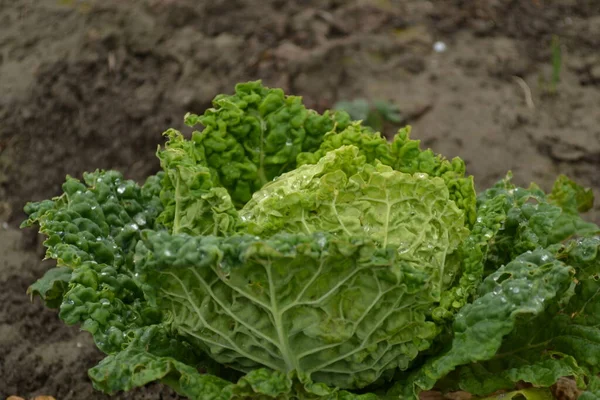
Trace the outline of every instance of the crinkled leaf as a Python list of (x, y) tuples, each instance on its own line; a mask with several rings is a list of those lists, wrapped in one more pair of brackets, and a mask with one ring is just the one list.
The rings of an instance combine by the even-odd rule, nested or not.
[(565, 245), (565, 249), (561, 256), (565, 258), (565, 262), (574, 267), (576, 271), (576, 276), (574, 292), (560, 311), (548, 324), (548, 328), (559, 332), (550, 344), (550, 348), (554, 348), (563, 353), (573, 355), (580, 365), (586, 367), (594, 375), (600, 373), (600, 327), (600, 236), (595, 237), (582, 238)]
[[(510, 389), (520, 382), (526, 382), (539, 387), (549, 387), (563, 377), (574, 377), (579, 388), (586, 388), (585, 380), (600, 372), (600, 331), (596, 328), (600, 322), (600, 237), (589, 237), (550, 247), (546, 252), (553, 254), (552, 263), (572, 269), (575, 276), (565, 281), (568, 285), (562, 293), (554, 298), (540, 297), (536, 305), (535, 291), (527, 287), (512, 287), (513, 292), (517, 289), (531, 296), (530, 311), (512, 320), (512, 329), (504, 332), (499, 347), (498, 336), (488, 351), (474, 357), (470, 361), (460, 360), (464, 365), (443, 379), (442, 384), (451, 389), (461, 389), (477, 395), (484, 395), (503, 389)], [(491, 288), (490, 283), (494, 281), (511, 282), (516, 276), (503, 267), (486, 279), (481, 289), (485, 294), (474, 302), (473, 306), (467, 305), (458, 315), (454, 327), (456, 332), (460, 332), (458, 324), (465, 313), (488, 297), (494, 296), (510, 305), (511, 298), (503, 295), (507, 289)], [(427, 365), (415, 382), (425, 382), (432, 377), (432, 370)], [(542, 279), (544, 284), (551, 282), (549, 277), (535, 276), (535, 272), (530, 278), (537, 280)], [(469, 343), (467, 354), (471, 355), (477, 347)], [(489, 324), (493, 317), (485, 316), (480, 324)], [(479, 339), (481, 343), (492, 342), (490, 337), (483, 341), (482, 334)], [(452, 349), (456, 348), (458, 342), (455, 337)], [(490, 304), (490, 314), (497, 308)], [(471, 314), (471, 319), (475, 320), (479, 316)], [(540, 313), (540, 305), (544, 305), (543, 309)], [(498, 349), (492, 353), (491, 347)]]
[(411, 126), (399, 130), (392, 142), (392, 153), (395, 160), (392, 166), (395, 170), (407, 173), (425, 173), (433, 177), (440, 177), (446, 182), (450, 195), (450, 199), (454, 201), (461, 210), (465, 210), (466, 220), (471, 224), (475, 222), (476, 216), (476, 197), (473, 180), (472, 176), (465, 177), (465, 172), (466, 168), (463, 160), (457, 157), (450, 161), (429, 149), (425, 150), (420, 150), (420, 141), (410, 139)]
[(457, 314), (453, 325), (454, 335), (451, 347), (446, 353), (429, 361), (417, 372), (412, 376), (403, 390), (404, 396), (415, 397), (419, 391), (432, 389), (437, 381), (461, 365), (492, 359), (501, 347), (504, 337), (512, 332), (522, 319), (532, 318), (543, 313), (547, 304), (557, 301), (569, 288), (574, 272), (572, 268), (556, 259), (550, 251), (539, 250), (519, 256), (508, 264), (487, 277), (479, 289), (479, 296), (474, 302), (463, 307)]
[[(460, 260), (462, 273), (458, 285), (445, 292), (440, 308), (434, 312), (434, 316), (449, 318), (453, 314), (447, 310), (455, 310), (465, 305), (472, 295), (486, 271), (491, 272), (524, 252), (546, 247), (560, 242), (574, 235), (584, 236), (600, 232), (599, 228), (594, 224), (584, 221), (574, 209), (568, 212), (555, 205), (556, 201), (533, 184), (527, 189), (515, 187), (511, 182), (512, 175), (508, 173), (507, 177), (491, 188), (478, 195), (477, 218), (469, 236), (460, 247), (457, 254)], [(563, 190), (561, 196), (564, 202), (574, 201), (576, 193), (590, 193), (579, 187), (565, 177), (560, 177), (555, 185), (555, 191), (566, 186), (574, 191)]]
[(223, 392), (226, 397), (222, 400), (237, 399), (278, 400), (379, 400), (378, 396), (372, 393), (361, 394), (357, 394), (335, 388), (331, 388), (321, 384), (317, 384), (310, 382), (301, 382), (292, 374), (286, 374), (279, 372), (266, 369), (260, 369), (252, 371), (243, 377), (236, 383), (229, 386)]
[[(213, 107), (201, 116), (188, 114), (186, 124), (206, 127), (187, 141), (176, 131), (168, 131), (169, 141), (158, 153), (164, 171), (141, 187), (112, 171), (84, 175), (84, 183), (68, 177), (61, 197), (27, 205), (28, 225), (39, 224), (46, 238), (47, 255), (59, 264), (31, 286), (30, 293), (40, 295), (51, 306), (60, 306), (60, 318), (91, 332), (99, 348), (110, 355), (90, 373), (97, 387), (112, 393), (160, 380), (192, 399), (329, 399), (333, 400), (414, 397), (421, 389), (466, 390), (478, 396), (515, 388), (521, 381), (545, 389), (563, 377), (573, 377), (586, 399), (598, 398), (600, 366), (600, 229), (578, 216), (592, 206), (593, 195), (561, 175), (549, 196), (534, 184), (526, 189), (515, 187), (508, 177), (480, 195), (476, 205), (472, 177), (465, 177), (465, 164), (459, 159), (447, 160), (409, 138), (410, 127), (399, 131), (392, 143), (342, 112), (320, 115), (303, 107), (300, 99), (252, 82), (236, 86), (236, 94), (216, 96)], [(509, 393), (503, 396), (545, 397), (549, 391), (535, 388)], [(358, 396), (340, 388), (373, 393)], [(395, 388), (382, 396), (395, 376)]]
[(170, 235), (164, 232), (148, 232), (144, 245), (138, 248), (136, 265), (141, 276), (146, 279), (149, 298), (156, 298), (171, 322), (171, 328), (220, 363), (244, 372), (264, 367), (286, 373), (295, 372), (303, 380), (307, 379), (340, 388), (361, 388), (388, 376), (397, 368), (406, 369), (418, 354), (429, 346), (437, 331), (436, 325), (426, 319), (434, 299), (430, 290), (431, 272), (402, 261), (396, 251), (379, 249), (373, 242), (355, 239), (337, 239), (328, 235), (279, 235), (267, 240), (249, 236), (225, 238)]
[(253, 370), (238, 380), (237, 373), (197, 354), (187, 343), (169, 336), (163, 327), (155, 325), (128, 331), (128, 343), (124, 344), (125, 350), (110, 355), (88, 372), (95, 388), (109, 394), (113, 394), (119, 391), (127, 391), (154, 381), (160, 381), (172, 387), (179, 393), (193, 400), (213, 399), (218, 400), (241, 399), (318, 399), (373, 400), (378, 398), (372, 394), (358, 395), (309, 382), (302, 383), (292, 375), (289, 376), (283, 373), (262, 368)]
[(600, 377), (594, 375), (590, 380), (586, 391), (581, 394), (578, 400), (595, 400), (600, 399)]
[[(536, 352), (529, 352), (525, 344), (523, 351), (523, 355), (519, 354), (518, 349), (512, 349), (505, 353), (501, 349), (497, 355), (489, 362), (478, 363), (462, 366), (454, 373), (445, 378), (446, 382), (451, 382), (452, 386), (468, 392), (474, 395), (485, 396), (500, 390), (505, 390), (513, 388), (520, 382), (526, 382), (538, 387), (549, 387), (553, 385), (562, 377), (576, 377), (580, 386), (585, 386), (583, 379), (587, 372), (579, 366), (574, 358), (560, 353), (545, 353), (545, 349), (538, 347)], [(532, 349), (536, 344), (530, 343)]]
[(355, 122), (350, 125), (340, 132), (332, 131), (325, 134), (319, 149), (313, 152), (304, 152), (299, 154), (297, 158), (298, 166), (309, 164), (315, 164), (329, 152), (340, 148), (344, 146), (353, 146), (357, 147), (361, 156), (364, 156), (367, 162), (373, 164), (377, 160), (386, 165), (393, 165), (394, 159), (390, 143), (378, 133), (370, 131), (359, 122)]
[(600, 229), (597, 225), (584, 221), (579, 214), (561, 208), (552, 200), (552, 196), (548, 196), (536, 186), (532, 185), (526, 189), (514, 186), (511, 182), (511, 173), (506, 178), (493, 187), (479, 195), (479, 202), (483, 203), (500, 196), (505, 196), (510, 200), (506, 208), (506, 219), (501, 230), (497, 234), (491, 247), (486, 262), (486, 271), (493, 271), (524, 252), (546, 247), (563, 242), (574, 236), (588, 236), (600, 233)]
[(430, 150), (420, 150), (420, 141), (410, 139), (410, 125), (398, 131), (392, 143), (390, 143), (378, 133), (364, 127), (359, 123), (353, 123), (346, 128), (337, 132), (331, 132), (326, 134), (320, 147), (317, 151), (298, 154), (298, 165), (315, 164), (328, 152), (341, 147), (351, 145), (358, 147), (360, 154), (365, 157), (368, 163), (375, 164), (376, 160), (398, 171), (410, 174), (425, 173), (432, 177), (439, 177), (443, 179), (448, 189), (450, 198), (459, 208), (465, 212), (466, 221), (470, 224), (475, 223), (476, 213), (476, 195), (472, 177), (465, 177), (465, 164), (459, 157), (449, 161)]
[(383, 247), (390, 246), (399, 253), (398, 259), (429, 276), (432, 296), (438, 298), (449, 283), (447, 277), (456, 273), (457, 264), (447, 262), (447, 256), (453, 252), (468, 233), (464, 225), (464, 215), (449, 198), (448, 191), (443, 180), (422, 174), (406, 174), (381, 164), (376, 166), (366, 163), (365, 157), (359, 155), (359, 148), (352, 146), (345, 146), (329, 152), (314, 165), (305, 165), (285, 174), (263, 187), (241, 211), (241, 215), (250, 233), (263, 237), (268, 237), (280, 232), (303, 233), (328, 232), (339, 237), (368, 237)]
[[(433, 315), (434, 319), (438, 321), (448, 320), (461, 308), (471, 300), (484, 275), (484, 266), (490, 244), (494, 241), (496, 235), (503, 225), (506, 218), (506, 211), (508, 200), (506, 196), (500, 195), (479, 204), (477, 219), (471, 230), (469, 235), (461, 244), (455, 254), (450, 257), (449, 262), (457, 262), (461, 267), (454, 272), (459, 272), (459, 277), (452, 286), (443, 292), (439, 307), (434, 310)], [(452, 273), (452, 268), (447, 270)]]
[(197, 235), (227, 235), (233, 233), (239, 221), (239, 217), (227, 190), (221, 187), (215, 187), (209, 168), (199, 163), (202, 158), (201, 151), (197, 142), (184, 140), (183, 136), (175, 130), (170, 130), (165, 133), (168, 138), (165, 148), (157, 152), (158, 156), (165, 174), (162, 182), (161, 197), (164, 209), (159, 217), (158, 221), (176, 233), (180, 232)]
[[(62, 299), (58, 298), (59, 292), (54, 291), (52, 302), (57, 303), (61, 300), (59, 316), (68, 324), (82, 323), (82, 329), (92, 332), (99, 348), (106, 352), (118, 350), (125, 341), (125, 333), (131, 327), (141, 326), (161, 318), (158, 310), (147, 305), (141, 289), (134, 278), (132, 269), (133, 253), (140, 236), (140, 228), (153, 227), (155, 220), (162, 209), (159, 197), (161, 176), (150, 177), (142, 188), (132, 181), (124, 180), (121, 174), (113, 171), (102, 172), (98, 171), (84, 175), (84, 183), (69, 177), (63, 186), (64, 194), (52, 200), (28, 204), (24, 210), (31, 216), (23, 225), (39, 224), (41, 232), (46, 235), (47, 257), (56, 259), (59, 266), (72, 270), (67, 290)], [(65, 273), (60, 281), (55, 280), (51, 285), (61, 288), (67, 278)], [(31, 290), (41, 294), (43, 288), (39, 285)]]
[(60, 318), (66, 323), (70, 325), (81, 323), (81, 329), (91, 333), (99, 349), (106, 353), (111, 353), (119, 350), (127, 340), (127, 332), (133, 328), (159, 322), (161, 318), (159, 310), (148, 305), (143, 297), (143, 293), (138, 284), (129, 272), (118, 270), (109, 265), (85, 261), (74, 270), (69, 290), (64, 296), (59, 313)]
[(64, 295), (67, 290), (70, 279), (71, 281), (72, 271), (70, 267), (58, 267), (47, 270), (43, 277), (42, 277), (29, 287), (27, 292), (32, 296), (38, 295), (46, 304), (49, 308), (57, 308), (61, 304)]
[(594, 197), (592, 190), (588, 188), (583, 188), (564, 175), (560, 175), (555, 182), (551, 193), (549, 197), (551, 202), (561, 207), (566, 212), (577, 214), (585, 212), (589, 210), (593, 207)]
[(152, 326), (135, 331), (134, 337), (123, 351), (107, 357), (89, 371), (94, 387), (108, 394), (114, 394), (119, 391), (127, 391), (154, 381), (160, 381), (168, 385), (191, 400), (240, 400), (244, 399), (271, 400), (378, 400), (377, 396), (373, 394), (358, 395), (317, 384), (300, 382), (295, 376), (262, 368), (254, 370), (234, 381), (217, 377), (215, 373), (226, 374), (210, 362), (206, 365), (188, 353), (184, 354), (187, 346), (168, 338), (163, 328)]
[(325, 113), (321, 115), (305, 108), (300, 97), (294, 96), (285, 96), (281, 89), (270, 89), (263, 86), (260, 81), (237, 84), (234, 95), (219, 95), (213, 101), (214, 108), (209, 109), (201, 116), (190, 114), (186, 117), (186, 123), (191, 126), (201, 124), (206, 128), (201, 132), (195, 133), (193, 138), (199, 157), (198, 161), (211, 170), (215, 183), (227, 189), (236, 205), (240, 206), (249, 200), (252, 194), (278, 175), (295, 168), (297, 155), (301, 152), (317, 150), (324, 134), (334, 129), (341, 129), (347, 125), (349, 118), (346, 113)]
[(222, 390), (230, 384), (227, 380), (211, 375), (219, 371), (211, 360), (203, 363), (190, 346), (168, 336), (165, 330), (159, 326), (155, 325), (130, 331), (128, 338), (128, 343), (124, 344), (124, 349), (105, 358), (96, 366), (89, 370), (89, 374), (95, 388), (109, 394), (113, 394), (119, 391), (127, 391), (154, 381), (161, 381), (169, 385), (181, 394), (194, 399), (222, 399)]

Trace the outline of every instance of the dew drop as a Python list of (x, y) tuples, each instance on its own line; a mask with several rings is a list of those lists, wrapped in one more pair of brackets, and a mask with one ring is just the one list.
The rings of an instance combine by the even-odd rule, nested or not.
[(324, 248), (326, 245), (327, 241), (325, 237), (323, 236), (322, 236), (317, 239), (317, 241), (318, 245), (322, 248)]
[(139, 213), (134, 217), (134, 221), (138, 224), (136, 225), (142, 226), (146, 224), (146, 219), (144, 215), (145, 214)]

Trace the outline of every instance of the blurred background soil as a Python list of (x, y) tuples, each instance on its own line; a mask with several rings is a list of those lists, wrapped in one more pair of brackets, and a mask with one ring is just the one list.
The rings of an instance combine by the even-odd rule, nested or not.
[[(202, 113), (217, 93), (231, 93), (236, 82), (259, 79), (290, 94), (302, 95), (307, 106), (323, 111), (338, 101), (359, 98), (390, 101), (397, 104), (406, 123), (413, 125), (413, 137), (448, 157), (461, 156), (476, 179), (478, 189), (485, 188), (512, 170), (519, 185), (534, 181), (549, 190), (556, 175), (563, 173), (600, 193), (600, 2), (593, 0), (209, 0), (0, 0), (0, 400), (13, 393), (24, 397), (45, 394), (61, 400), (109, 398), (93, 390), (85, 372), (102, 358), (87, 336), (75, 327), (65, 327), (55, 314), (29, 299), (25, 290), (48, 266), (40, 261), (43, 251), (35, 232), (17, 232), (24, 203), (57, 195), (66, 174), (79, 177), (84, 170), (119, 168), (127, 177), (140, 180), (159, 168), (154, 153), (168, 127), (181, 128), (184, 112)], [(114, 397), (118, 399), (173, 399), (178, 397), (158, 384)], [(553, 35), (561, 40), (560, 83), (551, 87)], [(596, 206), (588, 218), (600, 223), (600, 207)]]

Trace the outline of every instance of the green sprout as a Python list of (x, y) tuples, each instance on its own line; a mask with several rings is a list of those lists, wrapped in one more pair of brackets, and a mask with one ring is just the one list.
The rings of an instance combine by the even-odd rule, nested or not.
[(345, 111), (355, 120), (361, 120), (365, 126), (369, 127), (376, 131), (381, 131), (386, 123), (395, 124), (401, 124), (404, 119), (400, 112), (399, 108), (391, 102), (382, 100), (378, 100), (371, 102), (363, 98), (347, 101), (339, 101), (334, 105), (334, 109)]
[(551, 60), (552, 68), (550, 78), (548, 83), (546, 79), (542, 74), (540, 77), (540, 85), (547, 94), (554, 95), (558, 92), (558, 85), (561, 81), (562, 61), (562, 51), (561, 46), (560, 39), (557, 35), (553, 35), (551, 42)]

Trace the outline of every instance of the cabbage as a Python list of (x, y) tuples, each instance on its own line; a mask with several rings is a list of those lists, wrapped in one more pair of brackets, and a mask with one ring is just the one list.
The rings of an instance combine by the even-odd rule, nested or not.
[[(448, 160), (410, 139), (410, 127), (401, 129), (391, 142), (340, 112), (317, 113), (304, 107), (300, 98), (251, 82), (237, 85), (234, 95), (219, 95), (204, 115), (186, 115), (187, 124), (205, 126), (188, 140), (178, 131), (167, 130), (167, 143), (156, 152), (163, 170), (140, 186), (112, 170), (84, 174), (83, 182), (67, 176), (63, 196), (25, 206), (29, 217), (24, 226), (38, 225), (46, 237), (47, 256), (58, 263), (28, 289), (59, 310), (60, 318), (91, 333), (98, 347), (108, 356), (88, 372), (95, 387), (110, 394), (159, 380), (191, 399), (358, 399), (416, 398), (420, 391), (436, 388), (444, 391), (465, 390), (479, 397), (514, 388), (521, 381), (546, 389), (563, 377), (573, 377), (586, 396), (593, 398), (596, 384), (592, 377), (600, 372), (600, 229), (579, 216), (593, 205), (592, 194), (561, 175), (549, 195), (536, 186), (518, 188), (507, 178), (478, 195), (461, 159)], [(527, 395), (548, 394), (531, 389)]]

